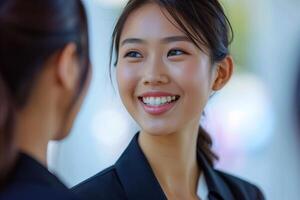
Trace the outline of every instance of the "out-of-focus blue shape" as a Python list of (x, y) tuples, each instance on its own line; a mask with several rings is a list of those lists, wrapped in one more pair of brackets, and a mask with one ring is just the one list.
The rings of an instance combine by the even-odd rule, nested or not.
[(271, 139), (274, 128), (274, 114), (270, 97), (263, 81), (260, 80), (256, 75), (250, 74), (236, 74), (226, 87), (217, 94), (211, 98), (210, 102), (206, 110), (205, 125), (208, 130), (213, 136), (216, 143), (216, 151), (223, 153), (227, 151), (236, 152), (241, 152), (255, 153), (265, 147)]

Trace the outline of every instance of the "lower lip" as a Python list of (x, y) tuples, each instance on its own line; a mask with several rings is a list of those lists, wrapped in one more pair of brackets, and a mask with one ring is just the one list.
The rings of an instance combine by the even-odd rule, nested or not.
[(155, 115), (160, 115), (168, 111), (173, 108), (174, 104), (175, 106), (176, 101), (169, 103), (159, 106), (152, 106), (144, 104), (142, 101), (140, 101), (146, 113), (147, 112), (148, 114)]

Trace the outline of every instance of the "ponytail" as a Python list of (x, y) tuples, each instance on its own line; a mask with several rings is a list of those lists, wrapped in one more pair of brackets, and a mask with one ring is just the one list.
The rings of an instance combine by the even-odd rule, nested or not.
[(212, 166), (214, 165), (214, 161), (218, 160), (218, 156), (212, 151), (212, 140), (209, 134), (200, 126), (198, 132), (197, 149), (197, 153), (200, 153), (204, 155), (204, 156), (207, 160)]
[(9, 92), (3, 79), (1, 75), (0, 76), (0, 189), (4, 183), (7, 176), (11, 169), (14, 162), (16, 156), (16, 152), (14, 146), (14, 136), (13, 132), (14, 118), (14, 111), (13, 104), (10, 97)]

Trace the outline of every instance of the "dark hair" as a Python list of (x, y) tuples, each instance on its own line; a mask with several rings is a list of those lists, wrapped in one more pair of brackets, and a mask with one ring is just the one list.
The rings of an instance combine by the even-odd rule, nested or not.
[(69, 43), (76, 43), (78, 60), (80, 64), (81, 76), (78, 86), (78, 92), (75, 94), (74, 101), (75, 102), (83, 87), (88, 75), (89, 68), (88, 35), (87, 19), (83, 5), (81, 0), (4, 0), (0, 4), (0, 102), (0, 182), (4, 180), (4, 176), (11, 167), (17, 153), (14, 146), (14, 133), (13, 128), (14, 124), (15, 113), (26, 105), (29, 96), (38, 76), (43, 69), (44, 64), (50, 57), (64, 48)]
[(1, 178), (6, 176), (8, 174), (10, 166), (13, 164), (14, 158), (14, 147), (13, 142), (14, 136), (15, 135), (11, 134), (13, 131), (14, 117), (14, 109), (12, 105), (11, 104), (11, 98), (7, 90), (6, 85), (1, 76), (0, 74), (0, 188), (3, 183)]
[[(208, 49), (212, 64), (223, 60), (229, 53), (228, 47), (233, 38), (233, 32), (229, 21), (224, 12), (223, 8), (218, 0), (190, 0), (186, 1), (180, 0), (129, 0), (118, 20), (112, 35), (110, 65), (111, 67), (114, 50), (115, 50), (116, 59), (114, 65), (116, 65), (118, 61), (119, 46), (121, 34), (125, 23), (129, 15), (138, 8), (147, 3), (153, 3), (158, 4), (161, 8), (166, 10), (177, 23), (177, 28), (184, 32), (189, 38), (200, 50), (205, 51), (204, 48)], [(200, 126), (198, 138), (197, 150), (204, 154), (204, 155), (213, 166), (214, 160), (218, 159), (215, 153), (211, 150), (212, 140), (206, 131)]]

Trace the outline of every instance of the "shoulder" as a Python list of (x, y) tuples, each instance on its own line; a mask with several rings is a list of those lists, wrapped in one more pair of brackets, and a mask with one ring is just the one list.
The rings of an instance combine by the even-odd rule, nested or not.
[(236, 197), (245, 197), (246, 199), (250, 199), (261, 200), (265, 199), (260, 189), (255, 185), (247, 181), (232, 175), (218, 170), (215, 170), (215, 171), (224, 181), (228, 186), (231, 191), (234, 195)]
[(110, 166), (112, 167), (107, 168), (95, 175), (72, 188), (71, 190), (76, 194), (83, 199), (93, 200), (96, 199), (125, 199), (126, 197), (125, 193), (118, 176), (116, 170), (115, 166)]
[(55, 199), (56, 200), (78, 200), (75, 195), (73, 195), (70, 191), (66, 189), (56, 188), (49, 187), (45, 185), (34, 184), (28, 183), (14, 183), (3, 190), (0, 194), (0, 200), (15, 200), (32, 199), (36, 199), (51, 200)]

